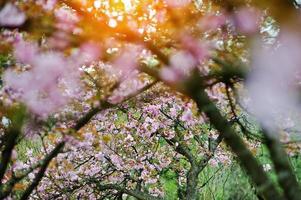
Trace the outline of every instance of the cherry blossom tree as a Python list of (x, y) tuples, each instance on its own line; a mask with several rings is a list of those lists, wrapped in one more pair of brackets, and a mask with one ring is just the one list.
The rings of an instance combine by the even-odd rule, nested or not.
[[(259, 199), (300, 199), (301, 189), (289, 159), (288, 151), (282, 143), (290, 144), (293, 130), (299, 130), (299, 80), (300, 60), (299, 55), (300, 13), (298, 2), (281, 0), (266, 1), (172, 0), (141, 1), (131, 0), (109, 1), (44, 0), (0, 1), (0, 18), (1, 86), (0, 101), (2, 122), (1, 126), (0, 199), (122, 199), (129, 196), (139, 199), (165, 199), (165, 194), (160, 176), (170, 170), (176, 174), (178, 199), (199, 200), (200, 189), (198, 177), (207, 165), (230, 164), (235, 158), (248, 175)], [(251, 150), (262, 144), (267, 147), (277, 180), (273, 181)], [(22, 142), (32, 140), (40, 147), (38, 153), (28, 149), (23, 161), (17, 150)], [(253, 121), (243, 118), (244, 114), (253, 117)], [(257, 125), (257, 130), (249, 128), (248, 124)], [(289, 137), (285, 141), (283, 135)]]

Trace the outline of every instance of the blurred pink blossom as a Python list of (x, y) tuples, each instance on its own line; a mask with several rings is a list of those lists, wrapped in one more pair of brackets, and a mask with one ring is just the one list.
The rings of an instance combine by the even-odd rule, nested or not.
[[(67, 7), (59, 7), (54, 10), (54, 14), (56, 19), (56, 22), (55, 27), (58, 29), (53, 34), (51, 38), (49, 38), (48, 42), (51, 47), (59, 49), (63, 49), (67, 47), (68, 47), (70, 38), (72, 34), (76, 34), (82, 30), (80, 29), (76, 26), (79, 21), (79, 18), (74, 11)], [(49, 4), (51, 5), (55, 3), (54, 0), (48, 0), (47, 3), (50, 2)]]
[[(21, 40), (15, 44), (15, 50), (14, 54), (16, 59), (24, 64), (28, 64), (32, 67), (26, 71), (18, 73), (11, 69), (7, 70), (4, 74), (4, 80), (6, 86), (13, 89), (18, 92), (21, 92), (21, 99), (28, 107), (34, 113), (41, 116), (45, 116), (56, 111), (61, 107), (67, 103), (72, 94), (64, 94), (64, 88), (66, 91), (70, 87), (74, 90), (79, 87), (79, 77), (80, 73), (78, 69), (83, 64), (96, 58), (98, 54), (97, 48), (89, 44), (83, 45), (82, 52), (80, 57), (66, 57), (61, 53), (53, 51), (43, 52), (39, 51), (38, 47), (34, 44)], [(64, 83), (64, 87), (62, 87), (61, 83)]]
[(96, 61), (99, 57), (101, 55), (101, 51), (98, 45), (94, 43), (90, 42), (86, 42), (80, 46), (80, 48), (78, 52), (75, 56), (77, 56), (77, 58), (78, 62), (85, 63), (89, 63), (93, 61)]
[(166, 21), (166, 17), (167, 13), (166, 9), (162, 9), (158, 11), (156, 15), (156, 18), (159, 23), (164, 23)]
[(187, 110), (186, 110), (183, 114), (181, 118), (181, 120), (189, 124), (190, 126), (192, 123), (193, 119), (193, 115), (191, 110), (189, 109)]
[(170, 57), (170, 66), (168, 67), (164, 67), (160, 72), (160, 77), (164, 80), (170, 83), (175, 83), (182, 80), (187, 77), (187, 76), (196, 65), (197, 63), (196, 59), (189, 52), (185, 51), (179, 51)]
[(171, 7), (177, 8), (182, 7), (184, 7), (191, 3), (191, 0), (165, 0), (166, 4)]
[(117, 59), (114, 60), (112, 64), (114, 68), (115, 68), (121, 71), (123, 79), (124, 78), (125, 78), (131, 74), (135, 68), (136, 69), (138, 66), (138, 60), (141, 53), (143, 49), (142, 46), (134, 45), (130, 44), (120, 50), (120, 54), (118, 55)]
[(57, 0), (36, 0), (36, 4), (40, 5), (41, 7), (47, 11), (53, 10), (54, 9), (57, 2)]
[(181, 37), (181, 43), (184, 49), (188, 51), (196, 60), (198, 62), (202, 62), (209, 57), (209, 46), (204, 43), (201, 42), (190, 36), (186, 34), (185, 35)]
[(38, 52), (38, 46), (31, 43), (26, 42), (22, 40), (19, 41), (17, 41), (14, 47), (14, 55), (16, 59), (20, 62), (28, 64), (32, 64), (34, 59)]
[(299, 96), (297, 84), (300, 79), (301, 65), (301, 58), (300, 54), (301, 50), (301, 40), (299, 36), (287, 31), (283, 30), (279, 39), (280, 46), (275, 49), (264, 48), (258, 41), (254, 44), (252, 62), (252, 70), (247, 79), (246, 85), (250, 99), (245, 104), (249, 106), (249, 110), (254, 113), (259, 120), (264, 126), (264, 127), (273, 131), (278, 128), (279, 128), (285, 124), (283, 123), (291, 119), (297, 120), (297, 115), (292, 113), (300, 112), (300, 105), (298, 101), (298, 95)]
[(253, 34), (257, 32), (258, 32), (260, 24), (260, 20), (262, 16), (262, 13), (258, 10), (254, 8), (247, 7), (243, 7), (236, 11), (233, 17), (233, 22), (238, 31), (244, 34)]
[(42, 6), (45, 10), (53, 10), (54, 9), (57, 2), (57, 0), (45, 0), (47, 1), (43, 3)]
[(212, 31), (216, 30), (226, 24), (227, 20), (227, 19), (226, 15), (223, 14), (217, 15), (210, 14), (212, 15), (207, 15), (203, 16), (199, 22), (198, 21), (198, 25), (202, 30), (207, 31)]
[[(65, 104), (66, 100), (57, 87), (54, 82), (55, 78), (52, 74), (44, 74), (38, 75), (36, 71), (32, 72), (26, 72), (19, 74), (11, 70), (7, 70), (4, 75), (4, 79), (7, 87), (8, 86), (22, 91), (23, 95), (21, 100), (24, 101), (31, 111), (39, 115), (43, 116), (53, 112), (59, 107)], [(40, 80), (45, 78), (45, 82)]]
[(79, 18), (73, 11), (66, 7), (61, 7), (57, 9), (56, 9), (54, 13), (57, 20), (57, 28), (60, 29), (67, 31), (74, 30), (76, 24), (79, 20)]
[(164, 67), (160, 72), (160, 77), (164, 80), (170, 83), (175, 83), (180, 79), (178, 78), (182, 78), (180, 74), (178, 74), (176, 70), (173, 69), (168, 67)]
[(21, 11), (14, 5), (11, 3), (7, 3), (2, 9), (0, 12), (0, 26), (9, 26), (14, 27), (22, 25), (24, 23), (26, 19), (26, 15)]

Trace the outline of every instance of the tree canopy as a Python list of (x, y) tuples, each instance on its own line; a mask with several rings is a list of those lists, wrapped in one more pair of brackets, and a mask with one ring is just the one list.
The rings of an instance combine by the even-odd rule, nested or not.
[[(0, 0), (0, 199), (137, 199), (141, 200), (182, 199), (192, 200), (205, 199), (262, 199), (297, 200), (301, 198), (300, 140), (301, 126), (300, 122), (301, 22), (300, 2), (288, 0), (153, 0)], [(211, 184), (223, 188), (221, 194), (214, 194), (209, 187), (210, 197), (205, 195), (205, 189), (223, 168), (229, 168), (229, 173), (236, 177), (234, 168), (241, 169), (246, 181), (247, 194), (234, 193), (228, 196), (224, 192), (228, 176)], [(200, 177), (212, 173), (205, 181)]]

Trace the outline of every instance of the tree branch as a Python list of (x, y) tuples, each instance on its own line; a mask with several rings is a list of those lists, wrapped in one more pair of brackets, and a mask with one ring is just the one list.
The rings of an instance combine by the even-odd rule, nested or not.
[(274, 185), (269, 178), (250, 151), (246, 146), (243, 141), (239, 136), (232, 128), (228, 123), (228, 122), (220, 113), (218, 109), (214, 103), (210, 100), (207, 94), (204, 90), (200, 85), (203, 81), (201, 77), (197, 71), (195, 71), (192, 76), (187, 82), (184, 89), (186, 92), (196, 103), (200, 112), (204, 112), (208, 117), (211, 123), (212, 123), (222, 136), (227, 144), (238, 157), (241, 164), (247, 172), (253, 181), (256, 185), (259, 193), (260, 193), (267, 199), (284, 199), (279, 193)]
[(31, 184), (29, 185), (22, 195), (20, 199), (20, 200), (24, 200), (28, 199), (28, 198), (32, 192), (38, 185), (41, 180), (42, 179), (47, 168), (52, 159), (57, 156), (64, 147), (65, 143), (66, 142), (60, 142), (48, 155), (44, 160), (43, 165), (42, 163), (41, 167), (35, 177)]
[(270, 153), (271, 159), (274, 165), (277, 175), (278, 181), (283, 190), (286, 197), (291, 200), (296, 200), (301, 198), (301, 193), (300, 186), (292, 169), (287, 155), (278, 139), (270, 133), (266, 131), (264, 131), (266, 142), (266, 144)]
[(2, 152), (0, 166), (0, 188), (2, 185), (2, 180), (4, 176), (7, 169), (9, 163), (11, 159), (12, 152), (17, 141), (18, 136), (20, 135), (20, 131), (18, 129), (12, 128), (8, 130), (4, 137), (5, 138), (7, 139), (4, 139), (4, 148)]
[(116, 191), (124, 193), (136, 198), (139, 200), (161, 200), (161, 198), (155, 197), (144, 192), (143, 192), (136, 190), (130, 190), (115, 184), (101, 184), (96, 180), (92, 180), (92, 182), (96, 184), (98, 189), (101, 191), (112, 190), (116, 190)]

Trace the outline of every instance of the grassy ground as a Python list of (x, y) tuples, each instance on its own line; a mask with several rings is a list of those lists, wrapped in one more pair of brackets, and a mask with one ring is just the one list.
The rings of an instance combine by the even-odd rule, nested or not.
[[(206, 167), (199, 177), (200, 183), (199, 185), (200, 197), (201, 200), (239, 200), (250, 200), (257, 199), (255, 195), (247, 177), (244, 172), (240, 169), (239, 165), (235, 162), (230, 165), (226, 166), (213, 167), (209, 166)], [(166, 200), (177, 200), (177, 186), (175, 181), (175, 177), (170, 176), (164, 176), (163, 180), (166, 196)]]
[[(254, 190), (248, 177), (235, 160), (230, 165), (213, 167), (208, 165), (199, 176), (200, 183), (199, 186), (200, 196), (200, 200), (256, 200), (258, 199), (255, 194), (255, 190)], [(166, 200), (177, 200), (177, 188), (175, 175), (170, 174), (162, 177), (164, 185), (166, 196)], [(297, 155), (290, 157), (291, 163), (298, 179), (301, 180), (301, 155)], [(257, 157), (259, 161), (263, 164), (269, 164), (272, 166), (268, 158), (269, 156), (267, 151), (263, 146), (258, 153)], [(276, 177), (272, 169), (268, 171), (269, 175), (276, 184)]]

